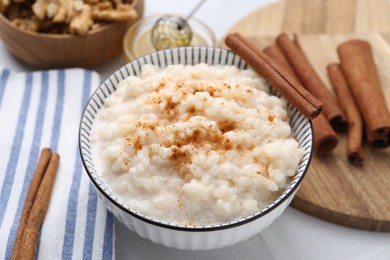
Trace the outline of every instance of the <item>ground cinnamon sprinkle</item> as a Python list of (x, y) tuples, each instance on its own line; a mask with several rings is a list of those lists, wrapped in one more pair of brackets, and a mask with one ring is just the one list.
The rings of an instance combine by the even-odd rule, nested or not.
[(192, 132), (194, 133), (185, 139), (186, 143), (198, 143), (196, 142), (200, 141), (201, 135), (201, 131), (198, 129), (196, 129)]
[(210, 87), (199, 86), (195, 88), (193, 94), (197, 93), (198, 92), (205, 92), (209, 93), (211, 97), (216, 97), (220, 95), (216, 95), (217, 90), (215, 88), (211, 87)]
[(190, 145), (199, 148), (206, 144), (210, 144), (212, 148), (216, 150), (221, 149), (223, 143), (225, 139), (222, 133), (219, 133), (214, 130), (206, 129), (202, 127), (197, 129), (193, 129), (191, 135), (185, 135), (185, 138), (180, 137), (179, 132), (174, 133), (174, 142), (168, 142), (164, 143), (164, 147), (170, 147), (172, 146), (181, 147), (185, 145)]
[(176, 166), (179, 172), (182, 179), (185, 180), (185, 177), (189, 171), (187, 166), (192, 160), (192, 155), (182, 146), (188, 145), (197, 149), (201, 149), (206, 144), (211, 146), (211, 149), (217, 152), (222, 156), (226, 151), (234, 149), (241, 150), (242, 148), (240, 144), (236, 146), (232, 143), (230, 139), (224, 137), (223, 134), (229, 131), (236, 130), (236, 122), (227, 120), (221, 121), (217, 124), (219, 131), (212, 129), (201, 127), (197, 129), (193, 129), (191, 135), (185, 135), (184, 139), (178, 132), (174, 133), (174, 142), (165, 142), (163, 147), (171, 148), (171, 154), (169, 158)]
[(188, 165), (189, 164), (191, 163), (192, 159), (192, 158), (189, 152), (181, 149), (175, 146), (174, 146), (172, 147), (171, 148), (172, 153), (169, 158), (174, 164), (177, 169), (180, 176), (184, 181), (190, 181), (187, 177), (189, 172)]
[(187, 107), (187, 113), (191, 116), (193, 116), (195, 114), (196, 110), (195, 106), (192, 105), (192, 106)]
[(130, 137), (125, 137), (125, 141), (126, 140), (128, 145), (133, 147), (134, 149), (138, 151), (142, 149), (142, 145), (138, 138)]
[(176, 161), (176, 162), (185, 163), (190, 162), (190, 155), (188, 151), (183, 151), (177, 147), (173, 146), (171, 150), (172, 152), (170, 159)]
[(161, 80), (159, 83), (158, 88), (157, 86), (156, 92), (158, 92), (166, 86), (166, 81), (165, 80)]
[(142, 149), (142, 145), (138, 139), (136, 139), (133, 144), (134, 144), (134, 148), (137, 150), (141, 150)]
[(227, 120), (222, 121), (218, 122), (218, 127), (221, 132), (224, 133), (234, 130), (236, 128), (237, 124), (236, 122)]
[(156, 130), (155, 129), (157, 125), (155, 123), (147, 122), (143, 122), (139, 121), (136, 123), (136, 127), (146, 129)]
[(166, 104), (165, 108), (167, 112), (169, 112), (175, 109), (175, 107), (180, 103), (176, 103), (172, 101), (172, 97), (167, 97), (166, 100)]

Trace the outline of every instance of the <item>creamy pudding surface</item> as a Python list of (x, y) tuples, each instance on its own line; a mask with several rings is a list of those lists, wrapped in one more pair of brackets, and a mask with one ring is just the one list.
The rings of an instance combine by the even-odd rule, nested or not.
[(133, 210), (154, 219), (180, 225), (203, 226), (230, 222), (256, 213), (271, 203), (278, 197), (297, 170), (299, 163), (303, 156), (303, 149), (298, 147), (298, 142), (292, 137), (287, 112), (287, 100), (269, 94), (269, 89), (264, 80), (251, 70), (240, 70), (233, 66), (211, 66), (204, 64), (196, 65), (171, 65), (162, 69), (152, 65), (143, 65), (140, 77), (131, 76), (120, 83), (117, 90), (105, 100), (105, 105), (98, 113), (93, 125), (91, 136), (93, 156), (97, 169), (119, 201)]

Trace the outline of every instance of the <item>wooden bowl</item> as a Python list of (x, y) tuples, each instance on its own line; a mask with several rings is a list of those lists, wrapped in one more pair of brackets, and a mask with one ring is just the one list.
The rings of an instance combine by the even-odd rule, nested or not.
[[(105, 62), (119, 54), (122, 50), (122, 43), (123, 37), (128, 27), (136, 21), (126, 22), (117, 22), (108, 24), (90, 32), (85, 36), (38, 33), (20, 29), (15, 26), (4, 16), (0, 12), (0, 36), (8, 50), (16, 57), (29, 64), (39, 68), (45, 68), (78, 67), (89, 68)], [(144, 0), (134, 0), (133, 5), (139, 16), (138, 19), (142, 18), (144, 9)]]

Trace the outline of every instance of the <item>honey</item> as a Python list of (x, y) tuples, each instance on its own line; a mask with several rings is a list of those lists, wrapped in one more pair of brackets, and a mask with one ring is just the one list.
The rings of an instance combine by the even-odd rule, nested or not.
[[(129, 28), (125, 35), (123, 44), (124, 46), (124, 51), (126, 56), (126, 60), (130, 61), (142, 56), (156, 51), (156, 49), (153, 45), (151, 37), (151, 31), (152, 27), (158, 16), (151, 16), (153, 17), (146, 18), (139, 21)], [(204, 24), (200, 21), (192, 18), (188, 21), (192, 31), (192, 35), (191, 42), (189, 46), (215, 46), (216, 40), (214, 35), (212, 31)]]
[[(152, 52), (156, 51), (156, 50), (152, 43), (151, 38), (151, 30), (144, 32), (135, 42), (132, 47), (131, 52), (135, 54), (134, 55), (135, 57), (139, 57)], [(190, 46), (200, 46), (207, 45), (207, 41), (200, 35), (195, 32), (194, 31), (191, 41)]]

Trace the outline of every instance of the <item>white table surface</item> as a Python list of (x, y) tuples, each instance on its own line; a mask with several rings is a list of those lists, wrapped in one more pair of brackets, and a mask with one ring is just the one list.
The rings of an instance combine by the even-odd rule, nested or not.
[[(289, 207), (277, 220), (259, 234), (239, 244), (221, 249), (205, 251), (184, 251), (172, 249), (157, 245), (142, 238), (130, 231), (123, 225), (116, 221), (115, 225), (116, 235), (116, 251), (117, 259), (184, 259), (188, 260), (199, 259), (326, 259), (390, 259), (390, 233), (383, 233), (366, 231), (348, 228), (320, 220)], [(215, 33), (219, 41), (225, 32), (241, 18), (258, 8), (274, 1), (271, 0), (208, 0), (198, 11), (194, 16), (208, 24)], [(188, 0), (184, 1), (174, 0), (145, 0), (145, 16), (165, 12), (187, 14), (199, 0)], [(20, 62), (9, 54), (0, 39), (0, 64), (16, 71), (28, 71), (34, 69), (29, 66)], [(118, 57), (111, 61), (94, 69), (101, 74), (103, 79), (116, 69), (124, 64), (122, 57)]]

